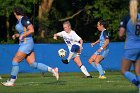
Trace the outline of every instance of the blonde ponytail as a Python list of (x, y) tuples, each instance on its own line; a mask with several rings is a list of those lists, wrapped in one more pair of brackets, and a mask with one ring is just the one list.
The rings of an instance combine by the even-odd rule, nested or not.
[(133, 24), (136, 24), (137, 20), (138, 8), (138, 0), (130, 0), (130, 4), (129, 9), (130, 7), (130, 13), (131, 19)]

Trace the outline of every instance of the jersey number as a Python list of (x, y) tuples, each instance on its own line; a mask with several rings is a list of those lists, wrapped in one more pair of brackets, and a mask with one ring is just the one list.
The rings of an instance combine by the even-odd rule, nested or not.
[(68, 43), (66, 44), (71, 44), (70, 41), (65, 41)]
[(137, 24), (136, 27), (135, 35), (140, 35), (140, 24)]

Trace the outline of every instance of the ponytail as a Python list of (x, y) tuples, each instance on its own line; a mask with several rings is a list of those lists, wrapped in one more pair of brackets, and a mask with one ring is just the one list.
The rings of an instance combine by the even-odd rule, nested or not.
[(131, 20), (133, 24), (136, 24), (137, 20), (138, 8), (138, 0), (130, 0), (130, 4), (129, 9), (130, 7), (130, 12)]

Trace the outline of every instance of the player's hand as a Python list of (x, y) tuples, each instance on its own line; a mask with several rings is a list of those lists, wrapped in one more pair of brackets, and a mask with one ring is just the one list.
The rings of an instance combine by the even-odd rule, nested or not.
[(55, 36), (52, 38), (55, 40), (57, 40), (57, 37)]
[(95, 44), (96, 43), (91, 43), (91, 47), (93, 47)]
[(62, 61), (64, 64), (68, 64), (69, 63), (67, 59), (62, 59)]
[(24, 37), (22, 34), (19, 38), (19, 41), (21, 41)]
[(84, 49), (83, 48), (82, 44), (81, 46), (80, 44), (80, 50)]
[(12, 39), (15, 39), (16, 37), (15, 33), (12, 37)]

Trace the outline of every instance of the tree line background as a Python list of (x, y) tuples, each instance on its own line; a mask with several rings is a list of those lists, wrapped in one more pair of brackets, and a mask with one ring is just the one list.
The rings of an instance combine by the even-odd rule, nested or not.
[(76, 31), (76, 32), (84, 41), (85, 42), (90, 42), (94, 41), (98, 39), (100, 34), (96, 27), (97, 22), (102, 19), (107, 21), (108, 25), (108, 30), (110, 34), (110, 40), (113, 41), (119, 41), (117, 33), (120, 22), (123, 16), (128, 14), (128, 10), (129, 0), (0, 0), (0, 42), (1, 44), (6, 43), (18, 43), (18, 39), (16, 40), (12, 40), (12, 36), (15, 32), (16, 34), (15, 26), (17, 21), (13, 14), (13, 8), (16, 6), (21, 6), (25, 10), (26, 14), (29, 18), (34, 26), (35, 30), (34, 37), (35, 43), (50, 43), (63, 42), (62, 38), (58, 41), (53, 40), (53, 34), (55, 33), (63, 30), (62, 25), (63, 22), (68, 20), (71, 22), (72, 28), (72, 29)]

